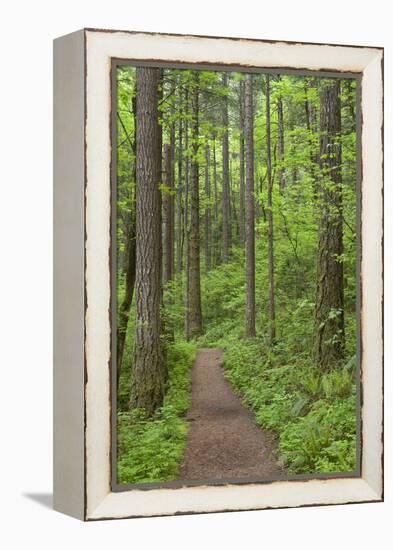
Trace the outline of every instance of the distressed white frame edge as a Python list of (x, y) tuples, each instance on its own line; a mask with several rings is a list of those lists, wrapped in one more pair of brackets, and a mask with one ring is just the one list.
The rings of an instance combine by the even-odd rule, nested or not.
[[(382, 66), (383, 51), (379, 48), (278, 43), (234, 39), (86, 30), (86, 196), (86, 284), (87, 306), (85, 320), (85, 354), (87, 377), (85, 392), (86, 430), (86, 502), (85, 519), (118, 518), (136, 516), (168, 515), (178, 513), (254, 509), (381, 500), (383, 495), (382, 446), (382, 207), (382, 121), (383, 113)], [(301, 481), (278, 481), (265, 484), (190, 487), (173, 489), (132, 490), (121, 492), (111, 492), (110, 437), (110, 274), (109, 270), (110, 220), (110, 160), (111, 58), (239, 65), (243, 66), (362, 72), (362, 146), (363, 178), (362, 255), (361, 270), (363, 302), (362, 307), (362, 365), (363, 387), (362, 423), (363, 427), (362, 477)]]

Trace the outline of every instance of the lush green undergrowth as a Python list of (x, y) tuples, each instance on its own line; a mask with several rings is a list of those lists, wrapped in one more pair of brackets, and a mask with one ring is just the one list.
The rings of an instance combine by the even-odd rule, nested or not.
[[(355, 280), (348, 266), (345, 298), (347, 305), (345, 319), (346, 351), (344, 363), (336, 366), (326, 373), (317, 372), (312, 365), (312, 356), (314, 321), (313, 282), (315, 275), (313, 264), (313, 244), (305, 241), (297, 252), (302, 261), (286, 264), (287, 251), (284, 246), (276, 246), (276, 318), (277, 338), (272, 349), (268, 339), (269, 328), (267, 296), (266, 292), (267, 266), (265, 246), (259, 241), (256, 251), (257, 257), (256, 284), (259, 307), (257, 311), (257, 339), (244, 340), (244, 258), (241, 251), (234, 249), (231, 263), (220, 265), (204, 274), (201, 280), (204, 335), (195, 342), (170, 344), (168, 349), (169, 385), (164, 404), (153, 420), (146, 420), (141, 411), (128, 411), (128, 405), (131, 375), (133, 320), (129, 324), (118, 397), (118, 440), (119, 444), (118, 479), (120, 483), (139, 483), (174, 480), (183, 453), (187, 426), (184, 415), (189, 405), (190, 385), (189, 373), (197, 347), (221, 347), (225, 350), (224, 365), (226, 376), (247, 407), (254, 412), (257, 422), (263, 427), (272, 431), (277, 437), (280, 459), (290, 473), (314, 473), (347, 472), (356, 469), (356, 394), (354, 353), (356, 336), (355, 314), (353, 297)], [(180, 278), (173, 286), (166, 289), (167, 307), (163, 314), (166, 321), (174, 326), (178, 338), (182, 338), (184, 309), (183, 294), (184, 281)], [(285, 289), (291, 279), (290, 292)], [(260, 226), (261, 235), (266, 230)]]
[[(154, 419), (146, 419), (142, 410), (118, 411), (118, 461), (117, 465), (118, 483), (145, 483), (170, 481), (176, 478), (177, 469), (183, 453), (187, 428), (185, 414), (188, 409), (190, 396), (191, 368), (195, 355), (196, 346), (192, 343), (178, 342), (167, 349), (167, 360), (169, 376), (168, 386), (163, 405), (156, 413)], [(127, 388), (121, 387), (123, 393)]]
[(356, 461), (356, 386), (354, 380), (354, 361), (349, 361), (347, 365), (322, 375), (302, 362), (290, 364), (286, 364), (273, 355), (268, 356), (262, 352), (264, 342), (260, 340), (248, 341), (227, 337), (215, 343), (225, 348), (224, 365), (226, 376), (245, 403), (254, 413), (259, 425), (274, 432), (277, 436), (281, 463), (292, 473), (346, 472), (354, 470)]
[[(313, 281), (315, 276), (312, 260), (312, 245), (303, 242), (298, 251), (302, 262), (294, 262), (289, 270), (285, 263), (286, 251), (276, 246), (277, 271), (276, 276), (276, 318), (277, 336), (275, 345), (271, 348), (268, 337), (269, 327), (267, 298), (265, 290), (267, 278), (266, 252), (262, 246), (257, 247), (256, 289), (261, 306), (257, 311), (257, 339), (244, 340), (243, 257), (235, 254), (230, 264), (222, 265), (208, 273), (202, 280), (204, 302), (205, 333), (198, 345), (222, 347), (225, 351), (224, 364), (226, 376), (244, 402), (254, 413), (258, 424), (277, 435), (280, 459), (290, 473), (302, 473), (345, 472), (354, 470), (356, 462), (356, 414), (355, 347), (356, 327), (352, 296), (355, 280), (349, 268), (345, 293), (347, 306), (345, 318), (346, 352), (343, 364), (334, 366), (329, 372), (321, 373), (313, 367), (312, 355), (314, 322)], [(292, 293), (284, 291), (289, 277), (292, 282)]]

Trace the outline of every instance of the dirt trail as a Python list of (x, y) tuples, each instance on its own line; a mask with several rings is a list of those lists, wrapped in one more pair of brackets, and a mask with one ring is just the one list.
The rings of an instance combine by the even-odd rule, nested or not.
[(234, 393), (229, 383), (225, 380), (222, 365), (223, 353), (221, 349), (198, 349), (192, 373), (192, 396), (191, 407), (186, 418), (192, 423), (188, 433), (186, 447), (178, 476), (179, 480), (209, 480), (237, 478), (263, 478), (276, 477), (284, 474), (276, 459), (276, 445), (271, 434), (258, 427), (252, 414), (244, 408), (240, 400)]

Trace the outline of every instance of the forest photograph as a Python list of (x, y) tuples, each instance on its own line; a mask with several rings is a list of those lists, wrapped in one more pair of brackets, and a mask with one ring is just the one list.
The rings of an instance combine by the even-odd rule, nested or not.
[(359, 238), (358, 233), (358, 80), (321, 74), (248, 72), (116, 64), (114, 71), (113, 146), (115, 163), (112, 199), (116, 207), (111, 241), (114, 248), (114, 353), (116, 484), (139, 484), (227, 480), (265, 480), (305, 476), (356, 474), (360, 458), (358, 443), (359, 366), (358, 285)]

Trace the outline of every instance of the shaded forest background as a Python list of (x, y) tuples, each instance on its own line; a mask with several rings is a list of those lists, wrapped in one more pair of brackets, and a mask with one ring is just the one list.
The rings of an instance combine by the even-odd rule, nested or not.
[(117, 71), (117, 270), (118, 472), (118, 483), (138, 483), (175, 480), (188, 426), (184, 416), (189, 406), (190, 369), (198, 346), (223, 347), (225, 376), (255, 415), (258, 424), (276, 433), (281, 460), (289, 472), (302, 473), (354, 471), (356, 463), (356, 81), (347, 79), (148, 68), (119, 67)]

